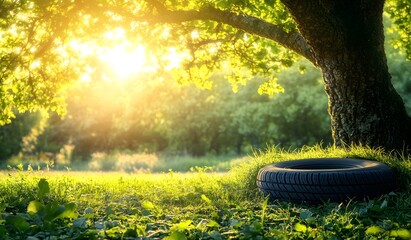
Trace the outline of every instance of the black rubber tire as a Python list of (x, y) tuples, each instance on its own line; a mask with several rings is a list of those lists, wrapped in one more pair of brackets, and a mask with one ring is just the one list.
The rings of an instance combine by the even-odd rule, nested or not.
[(345, 200), (352, 199), (360, 200), (369, 197), (377, 197), (390, 192), (396, 188), (396, 179), (394, 170), (380, 162), (366, 160), (339, 158), (320, 158), (316, 159), (309, 159), (286, 161), (268, 165), (260, 169), (257, 178), (257, 186), (265, 195), (269, 195), (271, 200), (275, 199), (296, 202), (313, 202), (313, 203), (325, 201), (341, 202)]

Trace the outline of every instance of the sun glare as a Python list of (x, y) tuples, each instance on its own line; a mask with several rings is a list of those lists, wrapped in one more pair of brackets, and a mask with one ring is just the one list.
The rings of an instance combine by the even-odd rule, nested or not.
[(182, 52), (178, 52), (176, 48), (169, 48), (169, 53), (161, 58), (164, 60), (168, 63), (165, 70), (171, 70), (180, 67), (182, 62), (190, 56), (186, 53)]
[[(123, 82), (128, 80), (134, 75), (151, 72), (156, 72), (160, 66), (159, 61), (166, 62), (164, 70), (168, 71), (180, 67), (183, 60), (189, 57), (187, 53), (181, 53), (175, 48), (169, 48), (167, 53), (162, 56), (157, 56), (151, 55), (144, 44), (132, 43), (126, 39), (124, 30), (118, 28), (106, 33), (104, 36), (105, 41), (107, 41), (107, 46), (97, 46), (96, 44), (88, 43), (82, 43), (75, 40), (71, 41), (70, 45), (71, 49), (77, 52), (80, 56), (85, 58), (93, 56), (107, 68), (107, 74), (103, 74), (103, 80), (114, 82)], [(78, 81), (83, 82), (89, 82), (93, 80), (91, 76), (94, 72), (94, 66), (89, 66)]]
[(103, 49), (99, 55), (99, 59), (108, 64), (108, 65), (117, 76), (119, 80), (124, 79), (133, 75), (144, 72), (152, 71), (151, 67), (147, 65), (146, 49), (142, 44), (134, 48), (130, 48), (124, 44), (113, 48), (107, 49)]

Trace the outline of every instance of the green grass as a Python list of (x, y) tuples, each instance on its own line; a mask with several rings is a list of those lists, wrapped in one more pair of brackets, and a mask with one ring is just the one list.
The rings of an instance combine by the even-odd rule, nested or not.
[[(381, 152), (362, 148), (354, 148), (350, 150), (326, 149), (315, 147), (293, 152), (280, 151), (272, 149), (260, 154), (251, 160), (244, 161), (228, 173), (209, 173), (198, 167), (197, 172), (183, 173), (170, 172), (161, 174), (138, 174), (82, 172), (14, 171), (0, 173), (0, 239), (187, 239), (377, 239), (411, 239), (411, 166), (410, 159), (399, 159)], [(386, 163), (397, 170), (402, 184), (398, 191), (375, 199), (352, 201), (345, 203), (325, 203), (318, 205), (295, 204), (284, 202), (268, 202), (256, 189), (255, 180), (258, 169), (268, 163), (310, 157), (350, 157), (372, 159)]]
[(128, 152), (121, 152), (115, 151), (111, 153), (94, 153), (89, 161), (81, 161), (75, 160), (71, 161), (66, 159), (60, 160), (55, 160), (37, 156), (16, 156), (4, 162), (0, 162), (0, 168), (5, 170), (12, 168), (21, 170), (36, 169), (68, 170), (75, 171), (113, 171), (131, 173), (162, 173), (171, 171), (178, 172), (189, 172), (196, 171), (199, 167), (210, 171), (225, 172), (242, 162), (251, 160), (249, 156), (229, 155), (220, 155), (222, 156), (209, 155), (198, 157), (188, 156), (190, 155), (175, 156)]

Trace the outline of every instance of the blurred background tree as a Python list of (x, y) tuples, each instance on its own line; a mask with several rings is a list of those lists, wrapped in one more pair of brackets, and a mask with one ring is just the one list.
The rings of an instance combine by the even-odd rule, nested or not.
[[(256, 94), (264, 79), (256, 77), (245, 85), (240, 85), (237, 92), (233, 93), (233, 87), (224, 78), (224, 73), (216, 73), (212, 76), (214, 85), (211, 89), (202, 90), (192, 84), (180, 85), (171, 78), (159, 79), (149, 74), (137, 74), (120, 83), (114, 83), (108, 80), (102, 80), (96, 72), (93, 82), (81, 82), (69, 89), (67, 95), (67, 115), (63, 118), (51, 112), (44, 130), (39, 132), (35, 147), (36, 153), (59, 153), (68, 143), (74, 147), (74, 158), (86, 160), (95, 152), (109, 152), (117, 150), (127, 150), (135, 152), (160, 152), (173, 155), (186, 154), (197, 156), (208, 154), (242, 154), (251, 153), (252, 149), (260, 149), (272, 144), (287, 148), (296, 148), (321, 142), (325, 145), (332, 144), (327, 110), (327, 97), (322, 89), (321, 74), (306, 62), (302, 61), (293, 67), (278, 74), (278, 81), (286, 91), (272, 96)], [(31, 113), (17, 114), (15, 121), (0, 128), (0, 159), (5, 160), (22, 152), (23, 138), (30, 135), (32, 129), (37, 129), (45, 116), (37, 112)], [(389, 64), (394, 85), (404, 98), (406, 107), (411, 111), (411, 62), (405, 60), (404, 53), (388, 45)]]
[[(331, 143), (330, 122), (327, 110), (327, 101), (319, 71), (306, 62), (297, 60), (295, 56), (264, 40), (255, 45), (258, 38), (234, 31), (229, 26), (208, 22), (198, 26), (198, 32), (193, 32), (189, 23), (178, 32), (167, 33), (173, 35), (190, 35), (193, 41), (184, 44), (198, 44), (197, 54), (206, 53), (199, 60), (197, 75), (212, 76), (199, 82), (189, 83), (178, 77), (182, 85), (178, 84), (171, 70), (160, 77), (150, 71), (131, 75), (121, 82), (114, 81), (115, 75), (105, 63), (89, 56), (82, 60), (95, 67), (87, 81), (75, 82), (85, 70), (80, 61), (75, 64), (62, 56), (70, 55), (74, 60), (79, 61), (78, 56), (88, 51), (69, 41), (72, 36), (84, 35), (83, 29), (90, 30), (88, 39), (109, 30), (110, 23), (98, 24), (105, 19), (96, 9), (89, 17), (83, 18), (93, 6), (86, 1), (77, 9), (72, 8), (70, 1), (60, 5), (56, 2), (35, 1), (36, 5), (23, 1), (11, 2), (5, 1), (0, 12), (1, 42), (4, 47), (0, 49), (2, 59), (1, 114), (0, 123), (6, 123), (15, 115), (13, 122), (0, 128), (0, 159), (4, 160), (19, 154), (41, 155), (47, 153), (57, 155), (72, 145), (75, 159), (88, 159), (92, 153), (125, 150), (136, 152), (162, 152), (168, 154), (187, 154), (198, 156), (207, 154), (250, 153), (252, 148), (257, 149), (273, 144), (289, 149), (322, 142), (326, 145)], [(406, 107), (411, 111), (411, 63), (405, 60), (409, 53), (406, 31), (408, 17), (396, 17), (394, 10), (405, 1), (388, 1), (387, 11), (396, 23), (395, 28), (386, 13), (386, 49), (393, 83), (405, 102)], [(234, 74), (230, 68), (205, 74), (201, 66), (213, 63), (218, 44), (201, 45), (206, 32), (218, 28), (215, 35), (216, 39), (231, 39), (235, 42), (234, 49), (220, 48), (221, 53), (242, 54), (244, 59), (252, 59), (244, 64), (230, 62), (230, 67), (237, 67)], [(279, 93), (273, 96), (256, 94), (274, 90), (264, 87), (271, 80), (277, 82), (286, 90), (283, 95), (281, 86), (273, 89)], [(274, 13), (285, 16), (270, 16), (284, 21), (280, 23), (292, 30), (295, 26), (289, 20), (283, 8)], [(50, 110), (50, 117), (45, 124), (45, 116), (37, 112), (20, 114), (19, 111), (34, 111), (40, 109)], [(258, 77), (257, 69), (268, 69), (274, 79)], [(167, 40), (160, 38), (152, 39), (151, 46), (157, 46)], [(241, 71), (247, 71), (252, 81), (243, 81)], [(63, 119), (52, 111), (63, 112), (67, 103), (67, 114)], [(105, 45), (115, 45), (117, 41), (107, 42), (96, 37), (96, 42), (103, 41)], [(68, 21), (72, 10), (79, 21)], [(157, 35), (165, 34), (167, 25), (158, 30)], [(76, 27), (80, 20), (84, 28)], [(294, 67), (282, 70), (295, 62)], [(97, 22), (86, 22), (94, 17)], [(255, 51), (249, 51), (250, 47), (255, 47)], [(42, 3), (49, 7), (42, 9)], [(101, 29), (91, 27), (101, 25)], [(75, 84), (67, 87), (68, 82)]]

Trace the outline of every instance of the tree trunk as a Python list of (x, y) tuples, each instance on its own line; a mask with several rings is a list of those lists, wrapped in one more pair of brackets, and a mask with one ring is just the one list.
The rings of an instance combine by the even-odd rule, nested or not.
[(325, 89), (329, 98), (329, 111), (331, 118), (333, 137), (337, 146), (348, 144), (358, 144), (367, 145), (373, 147), (383, 147), (388, 150), (394, 149), (398, 150), (402, 150), (410, 145), (410, 120), (406, 113), (403, 101), (392, 86), (390, 79), (384, 54), (380, 54), (379, 56), (354, 49), (347, 49), (344, 54), (337, 56), (333, 59), (328, 59), (321, 61), (320, 65), (322, 70), (325, 83)]
[(336, 145), (341, 146), (353, 144), (360, 144), (375, 147), (382, 147), (388, 150), (407, 150), (411, 143), (411, 121), (407, 113), (402, 99), (393, 87), (388, 69), (384, 46), (384, 34), (382, 20), (384, 0), (357, 0), (355, 1), (284, 1), (296, 21), (301, 32), (314, 52), (317, 64), (322, 69), (325, 85), (325, 90), (329, 98), (329, 111), (331, 118), (333, 137)]

